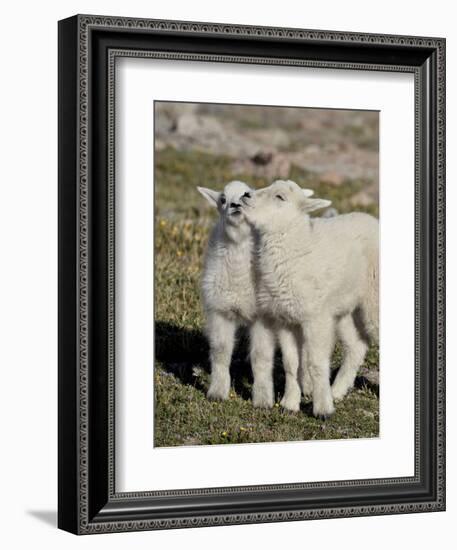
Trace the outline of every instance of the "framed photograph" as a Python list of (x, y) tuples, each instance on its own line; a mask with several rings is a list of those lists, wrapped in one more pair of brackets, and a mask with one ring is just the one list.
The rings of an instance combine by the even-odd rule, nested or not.
[(78, 15), (59, 23), (59, 528), (81, 534), (436, 511), (445, 510), (444, 233), (445, 137), (445, 39)]

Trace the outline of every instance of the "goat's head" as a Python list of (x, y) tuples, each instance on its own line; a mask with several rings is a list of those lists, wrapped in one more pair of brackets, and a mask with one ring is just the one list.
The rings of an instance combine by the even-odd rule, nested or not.
[(219, 192), (214, 190), (202, 187), (197, 187), (198, 191), (203, 195), (210, 205), (218, 209), (219, 214), (225, 225), (232, 227), (239, 227), (247, 223), (244, 217), (244, 205), (241, 199), (244, 196), (251, 196), (253, 192), (246, 183), (239, 181), (232, 181), (225, 186), (223, 191)]
[(243, 197), (242, 201), (245, 206), (245, 217), (249, 223), (257, 229), (271, 231), (283, 231), (297, 220), (315, 210), (327, 207), (331, 204), (331, 201), (323, 199), (316, 199), (310, 198), (313, 194), (313, 190), (300, 188), (296, 183), (290, 180), (277, 180), (268, 187), (258, 190)]

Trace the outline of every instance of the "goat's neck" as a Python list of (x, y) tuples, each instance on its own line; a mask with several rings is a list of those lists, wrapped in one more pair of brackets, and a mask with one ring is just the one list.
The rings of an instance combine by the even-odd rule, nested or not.
[(237, 226), (230, 225), (221, 221), (221, 232), (224, 244), (227, 248), (240, 247), (247, 247), (251, 245), (252, 239), (251, 231), (247, 224), (242, 224)]
[(299, 218), (286, 229), (284, 231), (268, 232), (260, 232), (257, 241), (257, 249), (258, 263), (261, 273), (265, 267), (269, 272), (273, 269), (277, 273), (288, 270), (290, 263), (307, 253), (311, 248), (312, 244), (311, 233), (312, 229), (310, 221), (308, 217), (304, 216)]

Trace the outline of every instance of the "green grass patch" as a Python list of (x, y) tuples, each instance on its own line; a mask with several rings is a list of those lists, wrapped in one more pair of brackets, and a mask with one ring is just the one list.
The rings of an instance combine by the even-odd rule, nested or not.
[(294, 413), (283, 410), (277, 401), (273, 408), (268, 410), (254, 408), (250, 400), (232, 390), (229, 399), (223, 402), (213, 402), (206, 399), (204, 391), (208, 386), (209, 376), (206, 372), (194, 369), (193, 382), (183, 383), (180, 377), (157, 367), (155, 375), (156, 400), (155, 413), (156, 429), (155, 434), (155, 446), (274, 442), (325, 439), (367, 438), (378, 436), (379, 416), (377, 395), (367, 387), (355, 389), (343, 400), (336, 404), (336, 413), (329, 419), (325, 421), (318, 420), (311, 415), (312, 404), (308, 401), (302, 403), (301, 411)]

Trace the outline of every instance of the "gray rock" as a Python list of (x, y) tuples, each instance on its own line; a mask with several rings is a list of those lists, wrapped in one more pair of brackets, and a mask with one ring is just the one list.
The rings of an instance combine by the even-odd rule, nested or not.
[(326, 209), (322, 215), (321, 217), (324, 218), (331, 218), (336, 216), (339, 214), (337, 209), (332, 207)]

